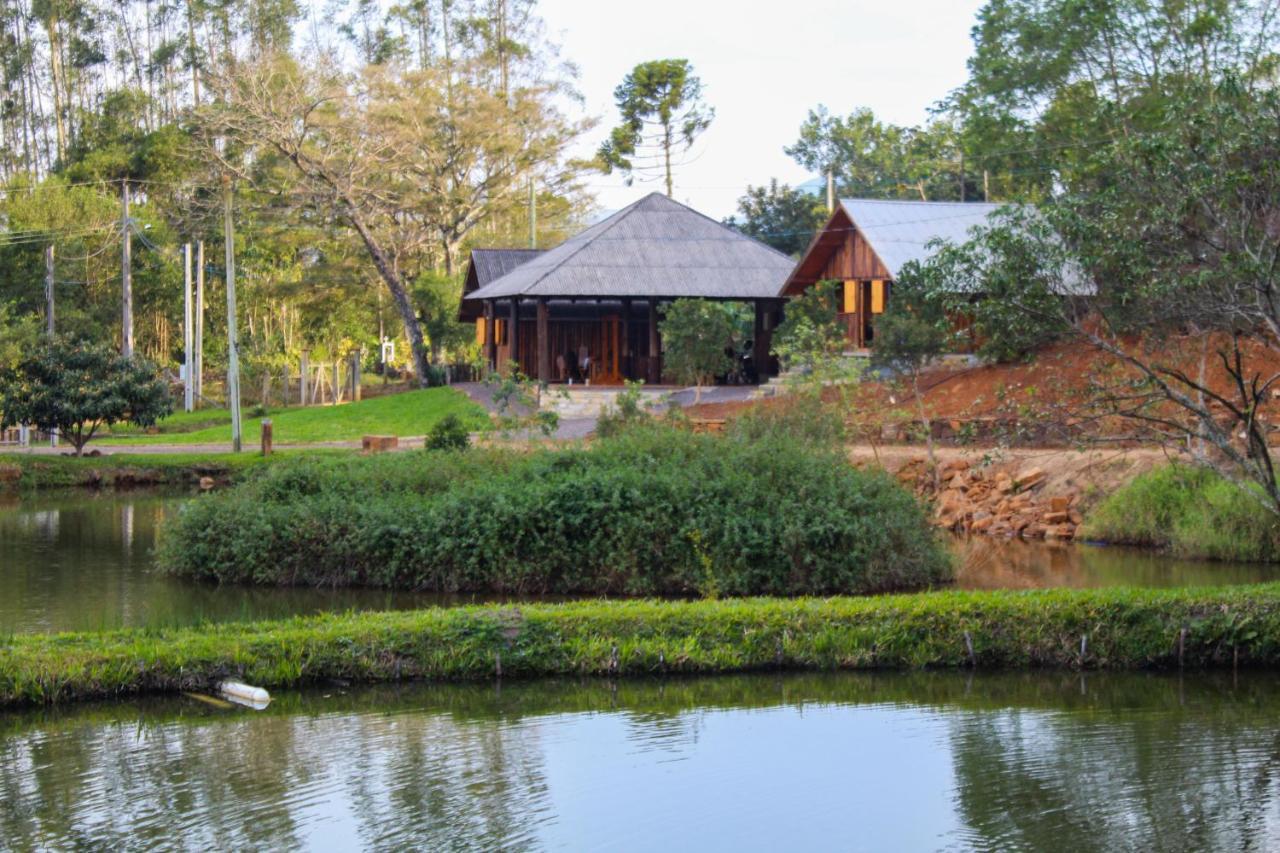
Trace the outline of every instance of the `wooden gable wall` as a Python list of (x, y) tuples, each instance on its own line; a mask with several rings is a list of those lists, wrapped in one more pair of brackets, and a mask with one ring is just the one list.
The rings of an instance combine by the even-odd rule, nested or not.
[(835, 212), (821, 232), (817, 235), (791, 275), (783, 292), (788, 296), (798, 295), (815, 283), (824, 280), (862, 280), (890, 280), (893, 276), (841, 207)]

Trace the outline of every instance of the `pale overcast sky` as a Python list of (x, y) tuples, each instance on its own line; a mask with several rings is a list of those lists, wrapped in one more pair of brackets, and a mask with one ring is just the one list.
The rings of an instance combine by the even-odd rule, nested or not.
[[(639, 62), (662, 58), (688, 58), (703, 81), (705, 98), (716, 110), (715, 122), (694, 146), (694, 160), (676, 173), (675, 198), (717, 219), (733, 213), (746, 184), (764, 184), (772, 177), (793, 185), (810, 177), (784, 153), (810, 108), (824, 102), (833, 113), (844, 114), (859, 106), (870, 106), (882, 120), (911, 125), (925, 120), (927, 108), (965, 80), (965, 63), (971, 52), (970, 32), (981, 0), (799, 0), (789, 3), (727, 2), (723, 0), (655, 0), (626, 4), (603, 0), (539, 0), (538, 9), (552, 37), (563, 45), (564, 57), (579, 64), (587, 112), (601, 117), (601, 125), (584, 140), (583, 153), (591, 153), (618, 118), (611, 94), (624, 75)], [(590, 179), (601, 209), (617, 209), (652, 189), (662, 190), (660, 182), (626, 187), (621, 177), (601, 175)]]

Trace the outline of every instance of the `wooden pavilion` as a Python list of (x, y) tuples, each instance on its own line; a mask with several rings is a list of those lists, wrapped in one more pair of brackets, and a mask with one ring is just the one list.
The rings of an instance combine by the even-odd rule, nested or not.
[(779, 292), (793, 265), (792, 259), (657, 192), (644, 197), (550, 250), (474, 250), (468, 271), (460, 317), (475, 322), (489, 367), (496, 370), (514, 359), (526, 373), (546, 382), (588, 381), (598, 384), (616, 384), (628, 379), (641, 379), (651, 384), (663, 383), (662, 346), (659, 325), (663, 305), (682, 297), (744, 302), (754, 305), (754, 327), (749, 347), (759, 375), (776, 373), (769, 348), (782, 304)]
[(840, 320), (845, 325), (851, 348), (864, 349), (874, 345), (875, 317), (883, 312), (892, 292), (892, 282), (907, 261), (924, 261), (934, 254), (938, 241), (962, 243), (968, 240), (974, 228), (984, 225), (1002, 205), (991, 203), (902, 201), (847, 199), (841, 201), (787, 279), (781, 295), (794, 298), (819, 281), (842, 281)]

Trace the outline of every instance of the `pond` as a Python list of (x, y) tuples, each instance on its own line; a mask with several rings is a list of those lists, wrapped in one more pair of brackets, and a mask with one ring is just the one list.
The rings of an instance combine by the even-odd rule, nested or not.
[[(154, 569), (152, 554), (162, 520), (191, 496), (134, 492), (72, 492), (0, 504), (0, 634), (190, 624), (199, 622), (270, 618), (327, 611), (397, 609), (495, 600), (495, 596), (475, 595), (448, 596), (363, 589), (276, 588), (201, 584), (167, 577)], [(977, 537), (952, 543), (959, 557), (957, 583), (962, 588), (1086, 587), (1107, 585), (1172, 586), (1249, 583), (1280, 579), (1280, 566), (1181, 561), (1140, 550)]]
[(280, 695), (265, 712), (217, 708), (188, 697), (0, 715), (0, 848), (189, 849), (524, 849), (1173, 850), (1274, 849), (1280, 842), (1280, 740), (1274, 724), (1280, 689), (1274, 676), (1244, 673), (1223, 676), (915, 673), (726, 676), (669, 681), (559, 681), (311, 690)]

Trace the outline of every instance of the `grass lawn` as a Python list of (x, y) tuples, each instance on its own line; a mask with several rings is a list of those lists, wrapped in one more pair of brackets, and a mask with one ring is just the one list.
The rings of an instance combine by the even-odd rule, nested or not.
[[(461, 392), (451, 388), (432, 388), (406, 392), (338, 406), (298, 407), (270, 410), (276, 445), (358, 439), (367, 433), (406, 436), (426, 434), (435, 423), (448, 414), (456, 414), (474, 430), (487, 429), (490, 423), (485, 410)], [(127, 425), (118, 425), (93, 444), (212, 444), (230, 442), (230, 413), (225, 410), (199, 410), (191, 413), (177, 412), (159, 423), (159, 433), (148, 433)], [(243, 426), (246, 447), (260, 443), (261, 419), (248, 417), (246, 407)]]

